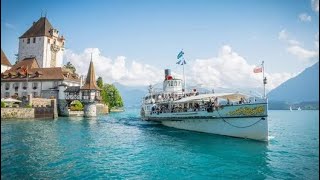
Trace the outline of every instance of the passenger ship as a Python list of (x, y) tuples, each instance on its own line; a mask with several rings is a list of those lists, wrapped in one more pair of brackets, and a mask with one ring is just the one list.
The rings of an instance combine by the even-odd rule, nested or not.
[(262, 141), (268, 141), (268, 103), (266, 98), (254, 96), (237, 92), (231, 93), (200, 93), (197, 89), (193, 89), (189, 92), (185, 91), (182, 87), (183, 80), (172, 77), (170, 69), (165, 69), (165, 78), (163, 84), (163, 90), (159, 91), (155, 91), (151, 85), (149, 88), (149, 93), (142, 99), (141, 116), (142, 120), (161, 122), (163, 125), (180, 129), (223, 135), (242, 138), (252, 139)]

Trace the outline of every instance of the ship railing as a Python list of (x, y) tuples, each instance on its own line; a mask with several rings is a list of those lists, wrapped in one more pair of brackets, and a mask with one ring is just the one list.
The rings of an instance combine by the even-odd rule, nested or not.
[(234, 102), (227, 104), (223, 103), (215, 105), (214, 103), (208, 103), (200, 105), (197, 107), (188, 107), (190, 108), (182, 107), (175, 107), (171, 109), (171, 110), (165, 107), (155, 107), (153, 108), (155, 109), (151, 110), (151, 114), (171, 113), (188, 112), (194, 112), (205, 111), (212, 112), (218, 109), (220, 109), (224, 107), (233, 106), (239, 106), (243, 105), (258, 104), (262, 102), (250, 102), (246, 101), (244, 102)]

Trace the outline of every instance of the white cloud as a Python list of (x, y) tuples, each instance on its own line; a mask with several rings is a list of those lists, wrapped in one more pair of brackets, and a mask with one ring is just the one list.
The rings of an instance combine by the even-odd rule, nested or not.
[[(248, 89), (257, 89), (262, 88), (262, 73), (254, 74), (252, 69), (256, 66), (248, 64), (246, 60), (235, 52), (233, 51), (231, 47), (226, 45), (222, 47), (217, 56), (209, 59), (198, 59), (189, 61), (186, 70), (187, 85), (196, 85), (208, 88), (213, 88), (221, 87), (239, 89), (239, 88)], [(118, 82), (128, 86), (137, 86), (161, 83), (163, 81), (164, 73), (164, 69), (159, 69), (153, 66), (133, 61), (129, 61), (123, 56), (119, 56), (113, 60), (102, 55), (101, 54), (98, 48), (88, 48), (78, 54), (70, 50), (66, 50), (65, 56), (65, 60), (70, 62), (75, 65), (78, 74), (86, 75), (90, 61), (91, 51), (96, 72), (96, 77), (101, 76), (106, 83)], [(291, 77), (293, 76), (288, 73), (265, 73), (268, 80), (267, 89), (272, 89)], [(172, 72), (172, 74), (181, 77), (181, 72)]]
[(298, 17), (299, 17), (300, 21), (305, 22), (311, 22), (311, 16), (305, 13), (301, 13)]
[(319, 33), (317, 32), (316, 36), (315, 34), (314, 48), (313, 50), (309, 50), (302, 47), (302, 44), (298, 41), (290, 37), (289, 36), (288, 32), (284, 29), (280, 31), (278, 35), (278, 39), (282, 40), (282, 41), (286, 42), (288, 47), (286, 49), (289, 53), (295, 56), (299, 59), (305, 61), (303, 62), (309, 63), (312, 61), (314, 61), (314, 58), (318, 58), (319, 56)]
[(319, 55), (318, 51), (311, 50), (307, 50), (299, 46), (295, 45), (296, 46), (291, 46), (287, 48), (287, 51), (292, 54), (303, 60), (309, 59), (312, 58), (318, 57)]
[(319, 12), (319, 0), (311, 0), (312, 9), (316, 12)]
[[(209, 59), (197, 59), (189, 66), (191, 73), (188, 77), (189, 80), (195, 84), (206, 87), (217, 87), (241, 89), (257, 89), (262, 88), (262, 73), (253, 73), (253, 70), (256, 65), (251, 65), (241, 56), (232, 50), (230, 46), (226, 45), (221, 48), (221, 49), (217, 56)], [(293, 76), (288, 73), (265, 73), (268, 81), (266, 88), (270, 90), (276, 87), (291, 77)]]
[(145, 86), (159, 82), (162, 80), (163, 76), (162, 70), (159, 70), (156, 68), (146, 64), (142, 64), (135, 61), (127, 61), (125, 56), (119, 56), (113, 60), (102, 55), (101, 54), (99, 48), (87, 48), (81, 53), (77, 54), (70, 50), (66, 50), (64, 59), (71, 62), (76, 68), (78, 74), (86, 75), (88, 70), (88, 66), (90, 62), (91, 51), (96, 73), (96, 77), (101, 76), (106, 83), (118, 82), (122, 84), (130, 86), (141, 85), (145, 85)]

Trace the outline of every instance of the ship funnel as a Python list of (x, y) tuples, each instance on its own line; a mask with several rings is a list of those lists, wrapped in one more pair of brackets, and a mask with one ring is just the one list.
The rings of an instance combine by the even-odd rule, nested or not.
[(165, 78), (166, 80), (168, 76), (171, 76), (171, 70), (169, 69), (165, 69)]

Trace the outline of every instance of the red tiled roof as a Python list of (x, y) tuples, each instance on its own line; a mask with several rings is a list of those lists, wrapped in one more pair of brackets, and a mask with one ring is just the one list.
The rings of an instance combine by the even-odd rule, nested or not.
[(87, 75), (85, 85), (80, 88), (83, 90), (102, 90), (97, 86), (95, 76), (95, 72), (93, 64), (93, 63), (91, 60)]
[(51, 24), (46, 17), (41, 17), (38, 21), (33, 24), (20, 38), (36, 37), (41, 36), (45, 36), (50, 37), (50, 30), (53, 29), (53, 28)]
[(69, 80), (73, 81), (80, 82), (80, 78), (77, 74), (73, 74), (67, 69), (61, 67), (43, 68), (39, 68), (39, 66), (35, 58), (27, 58), (21, 61), (20, 61), (10, 69), (1, 74), (1, 81), (21, 81), (26, 80), (27, 77), (25, 72), (22, 70), (26, 69), (29, 75), (28, 79), (29, 81), (36, 80)]

